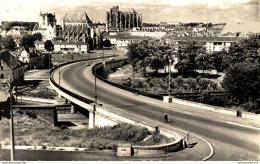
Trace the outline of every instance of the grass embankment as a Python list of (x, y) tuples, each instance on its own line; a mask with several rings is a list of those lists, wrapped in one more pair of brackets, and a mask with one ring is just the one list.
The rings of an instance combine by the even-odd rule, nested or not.
[[(51, 147), (77, 147), (82, 148), (97, 149), (101, 150), (103, 149), (116, 150), (117, 144), (120, 143), (129, 143), (135, 145), (155, 145), (160, 144), (167, 143), (172, 140), (166, 137), (159, 134), (149, 132), (146, 128), (138, 127), (128, 124), (119, 124), (112, 127), (106, 127), (91, 129), (87, 129), (75, 130), (69, 129), (64, 126), (60, 127), (55, 127), (50, 124), (44, 120), (34, 114), (27, 112), (16, 111), (14, 114), (14, 123), (15, 145), (21, 145)], [(0, 138), (6, 145), (10, 144), (9, 135), (9, 120), (4, 119), (1, 121), (0, 134), (1, 134)]]
[(40, 81), (39, 83), (33, 82), (30, 84), (26, 84), (18, 87), (18, 93), (17, 91), (18, 96), (27, 96), (31, 97), (46, 98), (53, 99), (59, 95), (50, 87), (49, 81), (45, 80), (46, 81)]

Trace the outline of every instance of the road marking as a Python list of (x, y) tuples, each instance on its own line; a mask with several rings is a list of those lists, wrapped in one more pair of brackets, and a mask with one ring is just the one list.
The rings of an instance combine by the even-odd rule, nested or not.
[(260, 130), (260, 128), (254, 127), (249, 126), (236, 123), (227, 121), (226, 123), (239, 126), (248, 128), (258, 130)]

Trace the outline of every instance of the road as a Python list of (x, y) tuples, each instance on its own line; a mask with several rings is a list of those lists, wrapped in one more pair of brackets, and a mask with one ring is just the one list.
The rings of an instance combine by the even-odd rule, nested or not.
[[(194, 115), (188, 114), (184, 112), (179, 112), (165, 107), (152, 105), (149, 103), (144, 102), (121, 95), (111, 91), (107, 88), (99, 86), (99, 80), (97, 83), (98, 87), (97, 91), (98, 95), (98, 101), (102, 103), (121, 108), (127, 113), (138, 115), (152, 119), (161, 124), (163, 123), (163, 116), (168, 111), (170, 124), (166, 124), (169, 127), (179, 128), (202, 137), (209, 141), (213, 146), (214, 154), (209, 160), (228, 160), (226, 161), (235, 160), (257, 160), (259, 157), (259, 129), (253, 128), (249, 128), (245, 126), (239, 126), (235, 124), (230, 124), (220, 120), (225, 118), (225, 115), (217, 114), (215, 119), (205, 118), (203, 113), (208, 114), (208, 111), (200, 111), (201, 116), (194, 113)], [(72, 91), (81, 94), (94, 97), (94, 84), (83, 74), (86, 67), (84, 61), (83, 63), (75, 64), (68, 68), (62, 71), (61, 76), (62, 85)], [(189, 107), (179, 105), (175, 104), (180, 111), (186, 111)], [(233, 117), (231, 121), (239, 119), (240, 122), (248, 123), (246, 119), (238, 118)]]

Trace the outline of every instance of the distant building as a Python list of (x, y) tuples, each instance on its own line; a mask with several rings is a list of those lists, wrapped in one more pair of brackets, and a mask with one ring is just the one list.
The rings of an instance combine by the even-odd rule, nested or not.
[(135, 28), (140, 29), (142, 26), (142, 15), (138, 13), (133, 9), (129, 9), (128, 11), (121, 11), (119, 10), (119, 6), (114, 6), (106, 13), (107, 27), (107, 31), (118, 31), (127, 30)]
[(69, 41), (77, 41), (86, 42), (88, 37), (89, 36), (93, 36), (93, 30), (91, 35), (92, 23), (87, 14), (83, 12), (69, 12), (62, 15), (61, 21), (62, 33), (61, 31), (60, 36), (64, 38), (64, 40)]
[[(54, 52), (59, 52), (61, 51), (65, 53), (69, 52), (80, 53), (87, 53), (89, 49), (88, 46), (88, 44), (84, 42), (74, 42), (60, 41), (62, 42), (58, 41), (54, 41), (52, 42), (54, 45)], [(35, 45), (38, 50), (44, 50), (44, 42), (42, 41), (35, 41)]]
[(130, 32), (131, 35), (136, 36), (144, 36), (156, 38), (160, 38), (164, 36), (165, 34), (166, 36), (166, 32), (154, 31), (156, 32), (142, 31), (137, 31), (133, 32)]
[(19, 49), (17, 54), (18, 60), (25, 64), (27, 67), (27, 69), (37, 69), (46, 68), (44, 57), (39, 51), (37, 51), (35, 47), (31, 47), (27, 48), (21, 48)]
[(136, 36), (145, 37), (160, 38), (164, 36), (165, 34), (166, 36), (166, 32), (158, 31), (151, 32), (147, 31), (129, 31), (125, 32), (109, 32), (109, 35), (129, 35)]
[[(93, 45), (89, 45), (89, 47), (93, 47), (96, 48), (100, 47), (100, 43), (102, 28), (102, 24), (93, 24), (92, 22), (86, 13), (82, 12), (69, 12), (62, 15), (61, 20), (61, 24), (62, 30), (60, 34), (58, 36), (63, 38), (65, 40), (71, 42), (84, 42)], [(88, 42), (90, 38), (93, 42), (92, 43)]]
[(24, 67), (23, 63), (16, 59), (18, 58), (16, 56), (7, 51), (3, 51), (1, 52), (0, 53), (0, 80), (9, 80), (15, 84), (18, 84), (22, 82), (23, 81), (24, 73)]
[(48, 12), (43, 14), (41, 12), (39, 16), (39, 20), (38, 24), (36, 24), (33, 30), (33, 34), (36, 33), (41, 33), (43, 37), (43, 40), (51, 40), (55, 38), (56, 38), (57, 34), (58, 36), (61, 30), (62, 30), (60, 26), (58, 25), (56, 25), (56, 18), (55, 14), (49, 13)]
[(195, 41), (200, 43), (206, 47), (207, 52), (211, 52), (220, 51), (224, 49), (228, 50), (231, 45), (237, 42), (238, 42), (244, 38), (240, 37), (183, 37), (169, 36), (165, 36), (164, 39), (165, 39), (169, 42), (172, 42), (178, 44), (181, 42), (186, 41)]
[(140, 42), (144, 40), (151, 40), (154, 38), (141, 36), (124, 35), (104, 35), (103, 39), (105, 40), (106, 39), (110, 40), (110, 41), (113, 46), (124, 47), (125, 47), (132, 43), (136, 43)]

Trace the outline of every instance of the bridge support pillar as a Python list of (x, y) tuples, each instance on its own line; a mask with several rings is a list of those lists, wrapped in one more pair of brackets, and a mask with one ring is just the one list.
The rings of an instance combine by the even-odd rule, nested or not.
[(75, 107), (72, 103), (71, 105), (71, 114), (73, 114), (77, 112)]
[(96, 110), (96, 105), (95, 104), (91, 104), (91, 106), (93, 110), (89, 112), (89, 129), (93, 129), (95, 126), (95, 116), (96, 118), (95, 114)]
[(57, 126), (58, 121), (57, 110), (55, 107), (53, 111), (53, 115), (54, 119), (53, 117), (54, 125), (55, 126)]

